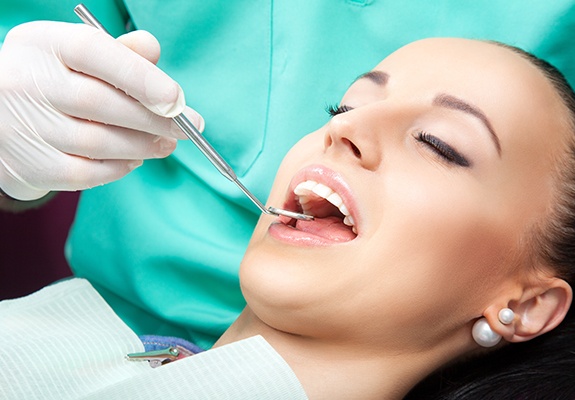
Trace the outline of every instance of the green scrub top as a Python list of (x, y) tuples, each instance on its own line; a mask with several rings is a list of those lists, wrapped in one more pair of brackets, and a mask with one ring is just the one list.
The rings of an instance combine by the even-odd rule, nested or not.
[[(283, 155), (299, 138), (323, 125), (328, 119), (325, 107), (337, 103), (350, 83), (360, 74), (369, 70), (392, 51), (409, 42), (426, 37), (451, 36), (498, 40), (526, 49), (558, 66), (575, 84), (575, 47), (572, 43), (575, 9), (574, 1), (561, 0), (544, 2), (533, 0), (484, 1), (302, 0), (198, 1), (192, 0), (85, 0), (86, 4), (115, 36), (132, 27), (151, 31), (163, 46), (159, 66), (183, 86), (188, 105), (199, 111), (206, 120), (205, 136), (229, 162), (245, 185), (264, 202)], [(254, 206), (202, 156), (192, 143), (180, 142), (174, 154), (166, 159), (149, 161), (119, 181), (83, 192), (65, 251), (75, 275), (88, 278), (117, 312), (138, 334), (176, 335), (208, 348), (230, 324), (245, 305), (238, 283), (238, 267), (259, 214)], [(4, 0), (0, 5), (0, 21), (4, 30), (25, 20), (44, 19), (76, 22), (73, 1)]]

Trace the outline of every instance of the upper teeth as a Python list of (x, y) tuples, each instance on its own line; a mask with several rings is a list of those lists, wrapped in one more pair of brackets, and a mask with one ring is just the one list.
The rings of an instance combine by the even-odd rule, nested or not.
[(339, 194), (329, 187), (325, 185), (312, 180), (308, 180), (298, 184), (293, 191), (298, 197), (304, 213), (310, 208), (305, 205), (311, 201), (310, 191), (314, 193), (318, 196), (325, 199), (339, 209), (344, 216), (343, 224), (352, 227), (353, 232), (357, 234), (354, 220)]

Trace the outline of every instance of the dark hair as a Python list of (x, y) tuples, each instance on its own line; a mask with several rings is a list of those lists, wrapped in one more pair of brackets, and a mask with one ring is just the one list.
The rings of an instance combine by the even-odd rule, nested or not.
[[(563, 322), (552, 331), (527, 342), (508, 345), (479, 357), (446, 367), (434, 373), (418, 385), (407, 395), (405, 399), (432, 400), (479, 399), (484, 400), (507, 399), (530, 400), (575, 400), (575, 307), (571, 307)], [(517, 53), (541, 71), (553, 86), (566, 107), (568, 116), (567, 122), (572, 134), (565, 156), (559, 160), (556, 180), (556, 201), (546, 221), (534, 229), (529, 242), (534, 257), (553, 268), (557, 276), (565, 280), (573, 287), (575, 282), (575, 93), (561, 72), (549, 63), (521, 49), (497, 42), (489, 42)]]
[(555, 180), (556, 186), (556, 201), (547, 220), (539, 228), (534, 230), (531, 240), (531, 247), (535, 257), (539, 258), (544, 264), (552, 267), (558, 276), (572, 284), (575, 280), (575, 92), (561, 72), (551, 64), (522, 49), (496, 42), (491, 42), (497, 45), (511, 50), (520, 55), (525, 59), (529, 61), (540, 70), (556, 90), (567, 110), (568, 118), (567, 123), (572, 134), (568, 146), (565, 156), (558, 163), (557, 176)]

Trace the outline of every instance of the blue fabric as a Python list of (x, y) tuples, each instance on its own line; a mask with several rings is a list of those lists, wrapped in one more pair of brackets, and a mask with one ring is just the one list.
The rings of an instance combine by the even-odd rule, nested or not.
[(193, 343), (181, 338), (164, 336), (150, 335), (141, 335), (139, 337), (143, 344), (146, 352), (153, 351), (162, 350), (171, 347), (178, 347), (183, 348), (194, 354), (197, 354), (206, 351)]

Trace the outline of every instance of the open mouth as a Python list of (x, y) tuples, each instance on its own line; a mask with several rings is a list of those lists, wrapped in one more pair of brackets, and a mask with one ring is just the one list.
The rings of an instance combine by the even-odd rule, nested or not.
[(355, 221), (344, 201), (341, 195), (327, 185), (311, 180), (305, 180), (297, 185), (293, 191), (294, 200), (299, 208), (299, 212), (315, 216), (313, 221), (292, 220), (287, 224), (298, 230), (319, 237), (332, 242), (349, 242), (357, 237), (357, 229)]

